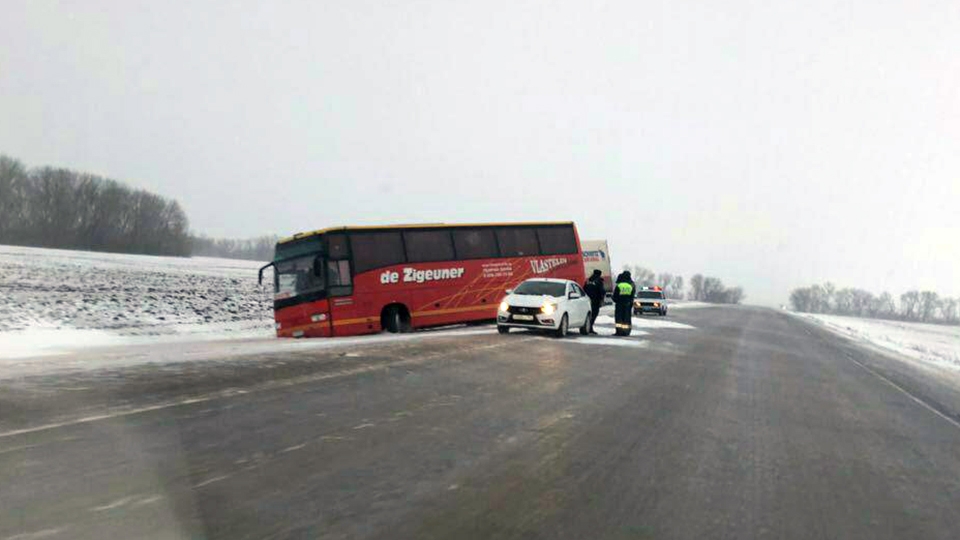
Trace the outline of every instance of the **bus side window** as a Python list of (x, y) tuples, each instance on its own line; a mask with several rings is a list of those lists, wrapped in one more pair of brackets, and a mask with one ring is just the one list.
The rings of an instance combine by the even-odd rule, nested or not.
[(506, 257), (532, 256), (539, 255), (539, 250), (538, 243), (535, 231), (532, 227), (504, 227), (496, 229), (496, 233), (500, 248), (501, 256)]
[(537, 234), (539, 239), (542, 255), (573, 254), (577, 252), (577, 248), (576, 241), (572, 226), (565, 225), (561, 226), (541, 227), (537, 229)]
[(403, 233), (406, 250), (407, 262), (411, 263), (424, 262), (447, 261), (455, 259), (453, 246), (449, 230), (426, 230), (424, 231), (408, 231)]
[(347, 259), (349, 255), (347, 240), (346, 235), (342, 234), (327, 234), (327, 251), (326, 256), (330, 259)]
[(468, 259), (495, 258), (499, 256), (496, 241), (493, 230), (488, 228), (480, 229), (476, 229), (458, 228), (453, 230), (453, 238), (457, 259)]
[(345, 260), (333, 261), (329, 259), (326, 263), (327, 269), (327, 283), (329, 296), (343, 296), (352, 294), (352, 281), (350, 271), (349, 261)]
[(391, 231), (389, 232), (365, 232), (353, 233), (350, 238), (354, 264), (354, 272), (358, 274), (371, 270), (406, 262), (401, 235), (399, 231)]

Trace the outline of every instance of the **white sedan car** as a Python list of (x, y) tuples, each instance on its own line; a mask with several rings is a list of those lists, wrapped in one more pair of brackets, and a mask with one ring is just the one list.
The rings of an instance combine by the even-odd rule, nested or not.
[(524, 281), (512, 291), (507, 291), (508, 295), (500, 304), (497, 317), (497, 325), (499, 333), (507, 333), (511, 327), (545, 330), (549, 330), (559, 337), (567, 336), (569, 328), (580, 328), (581, 334), (589, 334), (591, 330), (591, 303), (582, 288), (571, 280), (538, 278)]

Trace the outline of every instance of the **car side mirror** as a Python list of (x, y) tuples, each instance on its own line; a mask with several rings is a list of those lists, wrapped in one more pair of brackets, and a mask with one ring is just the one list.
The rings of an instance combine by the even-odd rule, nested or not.
[(568, 293), (568, 298), (571, 299), (576, 299), (580, 298), (580, 295), (577, 293), (573, 291), (572, 291)]
[(508, 295), (512, 294), (514, 290), (515, 289), (506, 289), (505, 292)]

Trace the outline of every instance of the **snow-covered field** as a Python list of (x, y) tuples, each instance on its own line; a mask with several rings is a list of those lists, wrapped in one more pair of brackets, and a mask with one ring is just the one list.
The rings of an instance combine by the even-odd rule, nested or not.
[(926, 364), (960, 370), (960, 327), (954, 326), (937, 325), (817, 314), (797, 314), (797, 315), (816, 322), (836, 332), (869, 344), (898, 354), (904, 357)]
[(0, 246), (0, 357), (34, 356), (93, 346), (162, 342), (186, 338), (190, 340), (260, 337), (273, 335), (272, 304), (270, 295), (257, 284), (258, 262), (210, 258), (181, 258), (99, 253), (6, 246)]

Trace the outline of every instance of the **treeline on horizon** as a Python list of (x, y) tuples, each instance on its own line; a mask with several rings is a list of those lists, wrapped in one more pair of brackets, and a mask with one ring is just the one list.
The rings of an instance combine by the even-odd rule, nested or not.
[(202, 235), (191, 237), (191, 255), (196, 256), (254, 260), (267, 262), (272, 260), (276, 243), (279, 237), (275, 236), (265, 236), (249, 239), (224, 239), (212, 238)]
[(691, 276), (689, 290), (685, 290), (685, 281), (682, 275), (665, 272), (657, 273), (649, 269), (639, 266), (625, 265), (624, 270), (630, 270), (633, 281), (639, 286), (658, 286), (662, 288), (666, 299), (686, 299), (711, 303), (724, 304), (739, 304), (745, 297), (742, 287), (726, 287), (719, 278), (697, 274)]
[(790, 295), (790, 307), (796, 311), (808, 313), (817, 313), (867, 318), (871, 318), (943, 324), (960, 324), (960, 298), (941, 297), (937, 292), (912, 290), (901, 294), (896, 298), (887, 292), (876, 295), (868, 291), (856, 288), (837, 288), (829, 282), (822, 285), (818, 284), (794, 289)]
[(63, 168), (49, 167), (29, 168), (18, 160), (0, 154), (0, 244), (166, 256), (202, 256), (270, 261), (277, 237), (267, 236), (251, 239), (217, 239), (189, 233), (189, 219), (178, 202), (141, 189), (134, 189), (116, 180)]
[(133, 189), (115, 180), (63, 168), (47, 167), (26, 168), (19, 160), (0, 155), (0, 243), (40, 247), (158, 255), (189, 256), (191, 249), (188, 218), (178, 202), (141, 189)]

